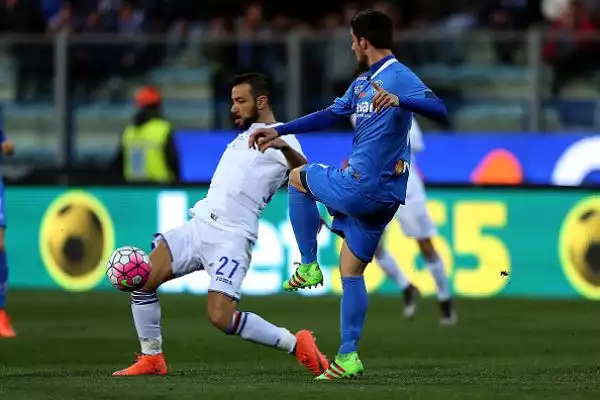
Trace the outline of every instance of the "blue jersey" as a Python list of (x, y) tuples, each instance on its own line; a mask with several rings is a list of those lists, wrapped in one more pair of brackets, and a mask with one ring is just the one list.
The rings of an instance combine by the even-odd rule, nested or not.
[(336, 99), (329, 109), (337, 115), (356, 115), (355, 133), (349, 163), (359, 179), (357, 183), (357, 189), (370, 198), (381, 201), (404, 201), (406, 189), (406, 180), (399, 178), (406, 170), (411, 157), (409, 133), (413, 116), (412, 112), (403, 107), (394, 107), (378, 112), (374, 110), (372, 100), (377, 92), (370, 82), (375, 80), (384, 90), (404, 98), (424, 98), (431, 92), (409, 68), (399, 62), (392, 56), (388, 56), (372, 66), (369, 71), (354, 80), (343, 97)]

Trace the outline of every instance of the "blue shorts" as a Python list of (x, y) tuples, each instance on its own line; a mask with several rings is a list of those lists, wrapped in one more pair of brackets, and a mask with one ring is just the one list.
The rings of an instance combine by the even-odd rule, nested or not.
[(351, 168), (343, 169), (316, 164), (306, 164), (299, 173), (302, 185), (309, 195), (326, 206), (330, 214), (334, 217), (331, 228), (334, 232), (345, 238), (347, 245), (355, 256), (362, 261), (367, 263), (371, 262), (387, 224), (391, 221), (400, 205), (400, 202), (381, 202), (372, 200), (357, 190), (356, 179)]
[(5, 210), (6, 210), (5, 200), (4, 185), (2, 181), (0, 181), (0, 228), (6, 228), (6, 214)]

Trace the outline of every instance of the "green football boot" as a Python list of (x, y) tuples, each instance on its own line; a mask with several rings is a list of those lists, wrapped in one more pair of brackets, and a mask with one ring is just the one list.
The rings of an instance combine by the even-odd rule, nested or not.
[(316, 377), (317, 380), (330, 380), (349, 379), (356, 378), (362, 375), (364, 371), (363, 365), (356, 352), (345, 354), (338, 354), (327, 370), (322, 374)]
[(292, 277), (283, 283), (283, 289), (287, 291), (294, 291), (307, 288), (316, 287), (323, 284), (323, 275), (317, 262), (315, 262), (308, 264), (303, 264), (297, 263), (298, 266)]

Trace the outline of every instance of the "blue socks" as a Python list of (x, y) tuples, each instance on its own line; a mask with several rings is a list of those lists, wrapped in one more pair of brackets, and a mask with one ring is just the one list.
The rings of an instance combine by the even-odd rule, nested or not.
[(8, 276), (8, 268), (6, 258), (6, 253), (2, 251), (0, 254), (0, 309), (3, 309), (5, 307), (6, 299), (6, 291)]
[(340, 354), (347, 354), (357, 351), (358, 343), (361, 337), (367, 310), (368, 300), (364, 276), (358, 277), (342, 277), (342, 288), (343, 290), (341, 302), (341, 345), (338, 352)]
[(290, 185), (288, 188), (289, 214), (290, 219), (296, 239), (301, 255), (301, 264), (309, 264), (317, 261), (317, 235), (320, 225), (320, 216), (316, 202), (308, 195), (302, 192)]

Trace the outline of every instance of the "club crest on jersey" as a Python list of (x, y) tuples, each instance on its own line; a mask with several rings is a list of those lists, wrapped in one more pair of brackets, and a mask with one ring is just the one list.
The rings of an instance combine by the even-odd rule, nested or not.
[[(377, 80), (373, 82), (379, 86), (379, 87), (383, 88), (383, 81), (379, 80)], [(377, 91), (373, 86), (371, 93), (372, 92), (373, 96), (374, 95), (378, 92)]]
[(401, 175), (405, 173), (409, 170), (409, 163), (406, 162), (402, 160), (400, 160), (396, 162), (394, 170), (395, 170), (395, 175), (397, 176)]

